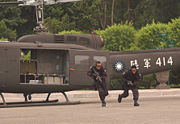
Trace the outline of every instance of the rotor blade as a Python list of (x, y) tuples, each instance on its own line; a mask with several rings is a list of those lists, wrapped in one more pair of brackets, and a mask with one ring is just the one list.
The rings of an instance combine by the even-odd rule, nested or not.
[(44, 0), (44, 4), (47, 5), (56, 4), (63, 3), (70, 2), (83, 1), (81, 0)]
[(17, 1), (13, 2), (0, 2), (0, 6), (4, 6), (15, 5), (24, 4), (24, 2), (22, 1)]
[(7, 6), (12, 5), (27, 6), (36, 6), (42, 4), (39, 2), (44, 1), (42, 2), (45, 6), (46, 5), (56, 4), (70, 2), (81, 1), (83, 0), (17, 0), (19, 1), (11, 2), (0, 2), (0, 6)]
[[(22, 0), (24, 3), (22, 4), (19, 5), (21, 6), (36, 6), (40, 4), (40, 0)], [(18, 0), (20, 1), (22, 1), (20, 0)], [(42, 0), (42, 1), (43, 1), (44, 0)]]
[(56, 0), (56, 3), (61, 3), (70, 2), (81, 1), (83, 0)]

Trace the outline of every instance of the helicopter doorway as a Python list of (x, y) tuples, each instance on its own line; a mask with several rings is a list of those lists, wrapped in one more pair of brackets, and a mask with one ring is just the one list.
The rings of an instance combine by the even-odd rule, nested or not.
[(69, 71), (68, 73), (69, 62), (68, 51), (62, 50), (49, 50), (31, 49), (21, 49), (20, 69), (20, 83), (23, 84), (42, 85), (68, 85)]

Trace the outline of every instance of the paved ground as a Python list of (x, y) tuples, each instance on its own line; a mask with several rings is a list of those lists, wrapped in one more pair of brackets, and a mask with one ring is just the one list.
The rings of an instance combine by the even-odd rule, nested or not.
[[(167, 93), (165, 97), (161, 96), (157, 97), (151, 95), (151, 97), (141, 97), (139, 103), (142, 105), (139, 107), (134, 107), (133, 105), (132, 96), (126, 99), (123, 99), (123, 101), (120, 105), (117, 101), (115, 97), (109, 98), (107, 99), (108, 103), (106, 108), (102, 108), (98, 98), (80, 98), (82, 104), (77, 105), (59, 106), (52, 106), (34, 107), (12, 108), (0, 108), (0, 124), (12, 124), (10, 123), (17, 124), (87, 124), (85, 123), (92, 124), (180, 124), (180, 95), (168, 95)], [(9, 100), (13, 95), (5, 95), (6, 97), (9, 96)], [(13, 97), (13, 98), (17, 100), (22, 99), (17, 96), (17, 99)], [(165, 92), (163, 91), (155, 91), (158, 92)]]

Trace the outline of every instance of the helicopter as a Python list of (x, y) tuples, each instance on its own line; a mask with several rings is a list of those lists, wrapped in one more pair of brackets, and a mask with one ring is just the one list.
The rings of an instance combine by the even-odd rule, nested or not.
[[(70, 102), (65, 92), (87, 88), (93, 88), (93, 81), (87, 74), (89, 69), (96, 61), (100, 61), (107, 70), (107, 87), (111, 79), (121, 78), (123, 73), (133, 65), (136, 65), (137, 68), (142, 75), (163, 72), (168, 71), (173, 69), (176, 70), (180, 69), (180, 48), (157, 49), (132, 51), (119, 51), (115, 52), (103, 51), (102, 49), (104, 42), (102, 37), (94, 33), (90, 34), (50, 34), (44, 32), (45, 28), (43, 25), (44, 21), (43, 16), (43, 6), (65, 2), (80, 1), (78, 0), (19, 0), (16, 2), (0, 2), (0, 5), (36, 6), (36, 13), (38, 26), (33, 30), (40, 32), (36, 34), (21, 36), (17, 41), (11, 42), (4, 42), (0, 43), (0, 94), (4, 105), (7, 105), (2, 93), (17, 93), (24, 94), (25, 101), (28, 101), (27, 97), (29, 94), (29, 101), (31, 98), (31, 94), (44, 93), (49, 93), (45, 101), (48, 102), (50, 97), (51, 93), (61, 93), (65, 96), (66, 102)], [(22, 58), (27, 55), (29, 55), (29, 60), (23, 60)]]

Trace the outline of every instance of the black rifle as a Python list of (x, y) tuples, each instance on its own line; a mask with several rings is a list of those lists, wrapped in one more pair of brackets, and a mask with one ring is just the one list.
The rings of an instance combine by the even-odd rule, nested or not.
[(106, 88), (103, 84), (102, 81), (103, 83), (102, 78), (98, 72), (93, 68), (92, 69), (95, 75), (93, 75), (97, 77), (95, 78), (98, 78), (99, 85), (101, 85), (101, 86), (106, 93), (106, 97), (108, 94), (108, 92)]
[(102, 82), (102, 80), (99, 73), (93, 68), (92, 69), (96, 77), (97, 79), (98, 77), (98, 80), (101, 84)]

